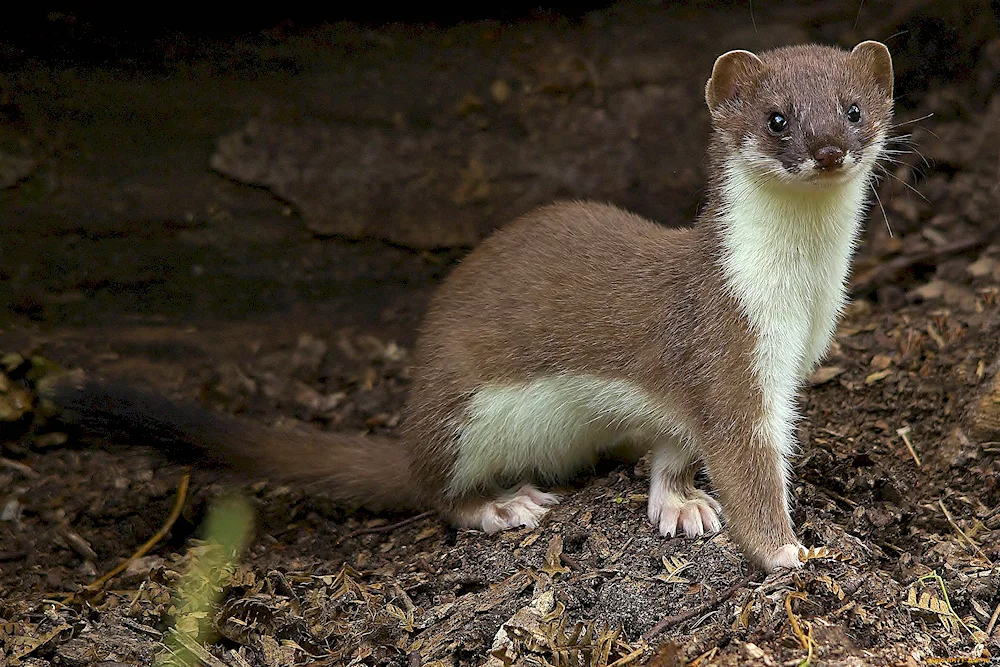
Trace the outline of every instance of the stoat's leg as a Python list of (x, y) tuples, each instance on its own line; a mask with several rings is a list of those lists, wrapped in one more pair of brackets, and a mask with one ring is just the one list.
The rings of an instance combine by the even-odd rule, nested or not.
[(524, 526), (531, 528), (538, 527), (539, 519), (548, 511), (547, 507), (558, 503), (561, 499), (556, 495), (542, 492), (533, 486), (526, 484), (517, 489), (494, 498), (475, 497), (466, 499), (458, 503), (452, 513), (452, 520), (458, 527), (480, 529), (487, 533), (493, 533), (502, 530)]
[(720, 515), (721, 507), (715, 499), (694, 487), (694, 477), (698, 468), (689, 452), (685, 451), (679, 443), (670, 442), (654, 448), (652, 452), (650, 488), (648, 503), (648, 516), (651, 522), (658, 527), (662, 535), (672, 537), (681, 532), (691, 538), (719, 531), (721, 527)]
[(778, 441), (782, 437), (791, 438), (790, 429), (785, 434), (771, 433), (748, 419), (734, 418), (731, 410), (716, 422), (717, 426), (702, 434), (703, 451), (710, 476), (726, 514), (728, 528), (732, 538), (742, 549), (751, 562), (769, 572), (779, 568), (794, 568), (802, 566), (797, 554), (801, 546), (793, 530), (788, 504), (787, 457), (791, 447), (790, 442)]

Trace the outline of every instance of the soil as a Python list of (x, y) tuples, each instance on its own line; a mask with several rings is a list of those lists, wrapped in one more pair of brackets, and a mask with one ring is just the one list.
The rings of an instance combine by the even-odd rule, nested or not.
[[(970, 3), (909, 2), (863, 14), (825, 2), (747, 12), (745, 7), (620, 5), (569, 19), (550, 12), (507, 23), (280, 26), (239, 38), (195, 39), (182, 33), (156, 39), (153, 59), (80, 64), (49, 56), (13, 59), (0, 85), (3, 239), (0, 250), (0, 434), (0, 653), (10, 665), (149, 664), (170, 647), (205, 664), (521, 665), (735, 664), (920, 665), (937, 658), (986, 659), (1000, 651), (1000, 467), (1000, 422), (987, 414), (1000, 397), (1000, 15)], [(802, 572), (765, 575), (750, 571), (725, 532), (701, 540), (662, 538), (645, 519), (647, 465), (609, 462), (580, 476), (540, 527), (490, 535), (452, 529), (432, 515), (376, 514), (337, 507), (318, 489), (293, 488), (205, 469), (166, 462), (146, 447), (86, 445), (34, 392), (59, 364), (101, 375), (130, 377), (262, 423), (393, 434), (409, 383), (409, 354), (428, 295), (472, 244), (508, 217), (547, 198), (599, 196), (677, 225), (691, 219), (700, 202), (701, 164), (675, 156), (699, 154), (708, 130), (698, 91), (714, 58), (727, 47), (759, 48), (804, 39), (851, 44), (865, 38), (887, 38), (897, 66), (897, 153), (887, 163), (852, 277), (852, 299), (827, 360), (801, 393), (800, 452), (794, 468), (794, 524), (810, 552)], [(206, 517), (235, 491), (255, 517), (249, 545), (228, 561), (206, 539)], [(383, 160), (384, 168), (343, 169), (296, 181), (307, 169), (348, 160), (328, 138), (348, 136)], [(180, 495), (180, 514), (151, 550), (98, 590), (85, 588), (165, 527)], [(221, 596), (217, 611), (196, 606), (214, 592)], [(284, 161), (311, 149), (316, 160)]]

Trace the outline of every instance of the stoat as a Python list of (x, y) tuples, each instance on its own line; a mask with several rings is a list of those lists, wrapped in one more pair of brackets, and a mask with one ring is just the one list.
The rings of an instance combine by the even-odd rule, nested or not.
[[(760, 54), (734, 50), (717, 58), (705, 92), (712, 122), (707, 203), (693, 228), (670, 229), (610, 205), (582, 202), (552, 204), (528, 214), (488, 238), (453, 271), (434, 296), (416, 346), (416, 363), (401, 438), (272, 429), (118, 383), (89, 380), (60, 383), (53, 397), (100, 438), (131, 435), (217, 459), (221, 464), (288, 480), (320, 481), (341, 501), (376, 508), (433, 507), (457, 525), (492, 532), (536, 523), (559, 498), (532, 485), (565, 479), (609, 450), (624, 447), (652, 454), (648, 517), (663, 535), (697, 536), (719, 530), (723, 514), (731, 535), (752, 563), (768, 570), (801, 564), (789, 509), (790, 467), (795, 448), (796, 392), (827, 349), (845, 298), (845, 284), (876, 161), (882, 156), (892, 111), (893, 67), (885, 45), (867, 40), (849, 52), (817, 45), (785, 47)], [(694, 487), (695, 472), (704, 463), (719, 500)]]

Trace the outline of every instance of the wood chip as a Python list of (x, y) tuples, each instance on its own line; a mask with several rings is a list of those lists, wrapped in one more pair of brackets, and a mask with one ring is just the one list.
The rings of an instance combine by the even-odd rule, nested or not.
[(891, 375), (893, 371), (891, 369), (887, 369), (881, 371), (869, 374), (865, 379), (865, 384), (870, 385), (874, 383), (882, 380), (886, 378)]
[(892, 358), (883, 354), (875, 354), (870, 363), (870, 367), (875, 371), (879, 371), (887, 369), (893, 362)]
[(835, 378), (843, 373), (845, 369), (839, 366), (825, 366), (817, 369), (812, 373), (808, 379), (809, 383), (815, 386), (823, 384)]

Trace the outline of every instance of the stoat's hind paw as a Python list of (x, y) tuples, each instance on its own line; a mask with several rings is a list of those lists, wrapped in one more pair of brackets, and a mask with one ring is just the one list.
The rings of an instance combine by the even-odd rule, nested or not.
[(503, 530), (521, 527), (535, 528), (539, 525), (539, 521), (548, 511), (548, 506), (557, 504), (561, 499), (556, 495), (545, 493), (530, 485), (524, 485), (517, 490), (493, 500), (485, 500), (461, 512), (455, 519), (458, 524), (465, 527), (479, 528), (489, 534)]
[(653, 525), (658, 526), (661, 535), (673, 537), (682, 532), (689, 538), (693, 538), (721, 531), (721, 507), (715, 499), (701, 491), (692, 489), (683, 495), (675, 491), (664, 490), (658, 493), (654, 489), (650, 492), (648, 507), (648, 516)]
[(503, 502), (507, 499), (527, 498), (539, 506), (545, 507), (558, 504), (561, 500), (560, 496), (554, 494), (542, 492), (532, 485), (526, 484), (507, 496), (501, 497), (498, 502)]

